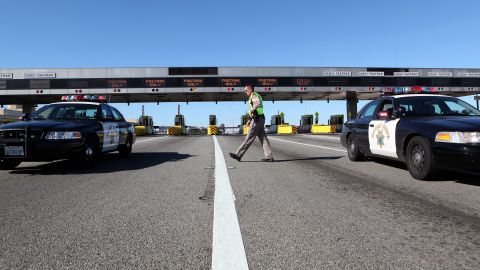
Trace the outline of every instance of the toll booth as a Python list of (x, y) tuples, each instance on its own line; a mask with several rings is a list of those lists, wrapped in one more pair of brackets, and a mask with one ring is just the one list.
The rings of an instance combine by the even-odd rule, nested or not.
[(300, 121), (300, 125), (298, 129), (298, 133), (310, 133), (313, 123), (313, 115), (302, 115)]
[(152, 117), (143, 115), (138, 119), (138, 125), (136, 125), (135, 130), (136, 134), (141, 136), (142, 135), (152, 135), (154, 134), (153, 121)]
[(342, 131), (342, 127), (344, 123), (344, 116), (343, 114), (340, 114), (336, 115), (331, 115), (330, 118), (329, 123), (330, 125), (335, 127), (335, 132), (337, 133), (341, 133)]
[(210, 115), (209, 118), (209, 123), (208, 132), (207, 130), (208, 135), (218, 135), (219, 131), (218, 127), (217, 126), (217, 122), (216, 115)]
[(272, 115), (271, 118), (269, 131), (268, 133), (272, 134), (276, 134), (278, 131), (278, 126), (281, 125), (281, 116), (279, 115)]
[(180, 114), (177, 114), (175, 117), (174, 126), (169, 127), (167, 130), (167, 135), (175, 135), (175, 136), (179, 135), (183, 135), (187, 132), (186, 131), (184, 116)]

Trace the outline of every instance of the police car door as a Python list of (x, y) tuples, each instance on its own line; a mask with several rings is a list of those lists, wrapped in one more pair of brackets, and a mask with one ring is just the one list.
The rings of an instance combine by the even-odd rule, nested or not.
[(393, 112), (393, 99), (387, 98), (381, 102), (375, 118), (374, 120), (370, 121), (368, 131), (368, 137), (370, 149), (371, 153), (378, 155), (396, 158), (398, 158), (396, 147), (396, 140), (395, 136), (396, 132), (396, 128), (399, 118), (392, 118)]
[(102, 149), (104, 151), (112, 151), (117, 149), (119, 144), (119, 126), (117, 122), (115, 122), (113, 115), (107, 105), (101, 103), (102, 115), (103, 138)]
[(128, 125), (119, 111), (115, 108), (111, 106), (109, 106), (109, 108), (113, 115), (115, 121), (118, 125), (119, 129), (119, 144), (122, 145), (126, 144), (126, 141), (128, 137), (128, 128), (127, 130)]

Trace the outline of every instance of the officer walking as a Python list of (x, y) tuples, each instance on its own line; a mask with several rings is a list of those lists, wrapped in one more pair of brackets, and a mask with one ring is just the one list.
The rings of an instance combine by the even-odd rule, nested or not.
[(274, 161), (270, 145), (264, 129), (265, 121), (265, 117), (263, 111), (263, 102), (262, 98), (258, 93), (254, 92), (254, 85), (245, 85), (244, 90), (249, 99), (248, 101), (249, 109), (248, 113), (250, 118), (249, 122), (249, 131), (245, 139), (235, 153), (230, 153), (230, 156), (238, 161), (240, 161), (243, 156), (250, 146), (254, 141), (257, 135), (262, 144), (265, 158), (260, 161), (270, 162)]

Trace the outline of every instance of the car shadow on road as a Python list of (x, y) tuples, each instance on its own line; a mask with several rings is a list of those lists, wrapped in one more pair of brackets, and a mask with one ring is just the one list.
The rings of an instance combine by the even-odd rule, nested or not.
[[(328, 156), (326, 157), (312, 157), (304, 158), (286, 159), (282, 159), (280, 160), (276, 159), (272, 162), (275, 163), (281, 162), (300, 161), (319, 160), (334, 160), (342, 158), (344, 156)], [(243, 162), (263, 162), (259, 160), (247, 160), (245, 161), (240, 161)]]
[[(441, 170), (437, 175), (423, 181), (427, 181), (431, 182), (440, 181), (453, 181), (462, 184), (477, 186), (480, 186), (480, 174), (470, 174), (463, 172), (449, 171), (445, 170)], [(404, 170), (408, 172), (408, 168), (407, 168), (406, 164), (398, 161), (391, 160), (375, 159), (371, 159), (373, 162), (384, 165), (393, 167)]]
[(115, 153), (105, 155), (100, 158), (96, 165), (88, 167), (82, 166), (78, 162), (67, 160), (56, 161), (36, 166), (20, 167), (10, 172), (12, 174), (45, 175), (58, 175), (81, 174), (95, 174), (108, 173), (137, 170), (148, 168), (167, 162), (177, 162), (194, 156), (187, 154), (181, 154), (177, 152), (142, 152), (140, 153), (132, 153), (130, 157), (122, 157)]

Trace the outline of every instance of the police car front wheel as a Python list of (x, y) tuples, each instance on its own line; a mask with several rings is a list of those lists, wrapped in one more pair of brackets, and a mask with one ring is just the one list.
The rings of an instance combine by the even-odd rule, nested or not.
[(422, 180), (430, 178), (435, 175), (436, 171), (437, 171), (432, 153), (429, 142), (423, 137), (418, 136), (411, 139), (408, 144), (406, 153), (407, 157), (407, 167), (411, 176), (417, 179)]
[(119, 154), (124, 157), (129, 156), (131, 154), (132, 150), (132, 140), (130, 136), (127, 140), (125, 145), (120, 145), (119, 150)]
[(100, 151), (99, 149), (99, 145), (96, 141), (92, 139), (88, 139), (85, 143), (83, 150), (82, 156), (84, 162), (86, 166), (94, 165), (96, 160), (98, 159)]
[(363, 159), (364, 159), (364, 155), (358, 150), (358, 146), (356, 142), (356, 137), (355, 139), (354, 135), (349, 135), (347, 138), (347, 148), (348, 156), (351, 161), (359, 161)]

